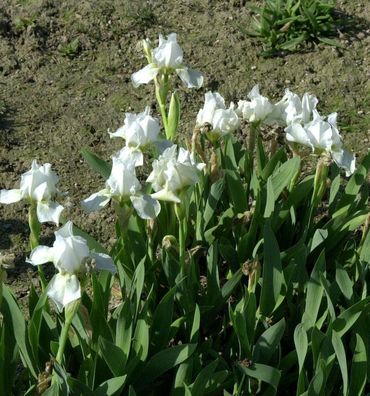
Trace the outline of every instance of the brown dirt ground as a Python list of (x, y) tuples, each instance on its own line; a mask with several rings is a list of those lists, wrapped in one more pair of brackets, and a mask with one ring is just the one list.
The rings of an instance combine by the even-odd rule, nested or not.
[[(141, 112), (147, 104), (158, 114), (151, 84), (134, 90), (130, 82), (130, 75), (146, 64), (138, 41), (146, 37), (155, 41), (160, 33), (167, 34), (176, 31), (185, 54), (185, 62), (203, 73), (205, 77), (204, 87), (198, 91), (184, 89), (179, 83), (178, 87), (184, 108), (180, 132), (186, 136), (193, 129), (196, 112), (202, 105), (204, 92), (217, 89), (228, 101), (244, 98), (254, 84), (259, 83), (262, 93), (275, 99), (281, 98), (285, 87), (302, 94), (306, 91), (313, 93), (320, 99), (319, 110), (324, 114), (337, 110), (345, 142), (361, 155), (368, 151), (370, 134), (370, 23), (370, 2), (366, 0), (338, 0), (337, 7), (352, 27), (339, 32), (339, 39), (346, 49), (342, 50), (321, 44), (284, 57), (265, 59), (257, 56), (261, 48), (258, 42), (242, 34), (239, 26), (249, 28), (252, 16), (251, 6), (257, 2), (203, 0), (137, 1), (101, 0), (82, 1), (66, 0), (2, 0), (0, 6), (0, 188), (17, 188), (21, 174), (29, 169), (32, 159), (51, 163), (60, 176), (60, 190), (69, 193), (61, 202), (68, 207), (65, 216), (90, 233), (107, 246), (114, 240), (113, 217), (109, 210), (87, 215), (80, 210), (79, 201), (103, 186), (103, 180), (91, 171), (80, 155), (79, 149), (86, 147), (107, 159), (123, 144), (118, 140), (110, 140), (107, 129), (114, 130), (122, 124), (125, 111)], [(28, 229), (26, 219), (26, 209), (21, 203), (7, 206), (0, 205), (0, 251), (4, 254), (15, 253), (17, 269), (9, 271), (8, 278), (20, 297), (27, 295), (28, 284), (33, 272), (28, 273), (24, 261), (28, 248)], [(53, 230), (50, 226), (43, 226), (44, 243), (50, 243)]]

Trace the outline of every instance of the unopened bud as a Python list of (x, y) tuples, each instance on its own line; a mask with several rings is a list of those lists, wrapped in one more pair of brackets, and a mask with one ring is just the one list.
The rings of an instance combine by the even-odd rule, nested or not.
[(173, 248), (177, 250), (178, 250), (178, 242), (174, 235), (167, 235), (163, 237), (162, 242), (162, 248), (166, 250), (169, 250)]
[(152, 63), (152, 48), (151, 48), (149, 39), (144, 39), (146, 40), (142, 40), (142, 43), (145, 56), (147, 58), (148, 62), (148, 63)]

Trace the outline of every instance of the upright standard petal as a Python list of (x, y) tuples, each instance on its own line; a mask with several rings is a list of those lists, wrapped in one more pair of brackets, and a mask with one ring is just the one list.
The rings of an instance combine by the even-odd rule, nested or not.
[(43, 264), (49, 262), (54, 262), (54, 249), (46, 246), (37, 246), (36, 248), (31, 251), (30, 257), (26, 259), (26, 263), (27, 262), (33, 265), (38, 265)]
[(20, 189), (16, 189), (6, 190), (4, 189), (0, 191), (0, 203), (5, 204), (9, 204), (17, 202), (21, 200), (22, 198), (22, 193)]
[(132, 204), (140, 218), (145, 219), (153, 219), (157, 217), (161, 209), (160, 203), (155, 199), (148, 195), (139, 195), (135, 196), (130, 197)]
[(148, 83), (156, 77), (159, 72), (159, 68), (154, 64), (149, 64), (139, 71), (132, 74), (131, 79), (134, 86), (135, 87), (137, 87), (142, 84), (146, 84)]
[(56, 202), (48, 201), (46, 202), (38, 202), (37, 205), (37, 216), (40, 223), (49, 222), (53, 222), (57, 225), (59, 225), (59, 221), (60, 217), (61, 214), (64, 209), (64, 207)]
[(71, 275), (67, 273), (57, 273), (51, 280), (48, 286), (47, 295), (53, 300), (57, 307), (60, 312), (62, 311), (65, 306), (71, 302), (76, 300), (81, 297), (81, 289), (79, 281), (76, 275)]
[(203, 78), (202, 74), (198, 71), (190, 68), (184, 67), (180, 68), (176, 68), (176, 72), (180, 78), (186, 85), (189, 88), (200, 88), (203, 84)]

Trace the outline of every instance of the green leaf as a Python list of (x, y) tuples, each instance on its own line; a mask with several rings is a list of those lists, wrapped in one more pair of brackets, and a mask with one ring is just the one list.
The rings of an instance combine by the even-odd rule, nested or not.
[(235, 288), (239, 283), (242, 278), (243, 274), (241, 269), (239, 269), (239, 270), (235, 272), (229, 280), (222, 286), (221, 293), (224, 300), (226, 300), (233, 292)]
[(362, 395), (364, 391), (366, 385), (367, 375), (367, 365), (368, 359), (366, 351), (366, 346), (363, 340), (359, 334), (356, 334), (356, 344), (354, 353), (352, 361), (351, 371), (350, 384), (348, 395)]
[(307, 395), (310, 396), (319, 396), (324, 395), (326, 377), (325, 372), (326, 371), (326, 367), (325, 363), (323, 359), (320, 359), (317, 366), (315, 374), (309, 385)]
[(331, 46), (333, 46), (338, 48), (345, 49), (345, 48), (341, 43), (336, 40), (323, 37), (318, 37), (319, 41), (320, 41)]
[(111, 171), (111, 164), (103, 160), (89, 150), (87, 149), (82, 149), (81, 152), (82, 155), (91, 168), (97, 172), (106, 180), (109, 178)]
[(108, 366), (114, 376), (117, 377), (123, 375), (127, 358), (122, 349), (117, 346), (109, 341), (100, 336), (98, 340), (99, 348), (101, 354)]
[(199, 336), (200, 322), (200, 312), (198, 304), (196, 304), (195, 307), (194, 313), (193, 322), (190, 335), (190, 343), (194, 344), (198, 343)]
[(114, 316), (117, 316), (116, 327), (115, 345), (121, 349), (126, 357), (126, 360), (129, 355), (132, 341), (132, 333), (133, 329), (132, 320), (132, 314), (130, 306), (130, 302), (127, 298), (119, 308), (114, 312)]
[(342, 376), (343, 382), (343, 394), (347, 396), (348, 384), (348, 378), (347, 363), (345, 350), (341, 338), (338, 334), (337, 332), (333, 331), (332, 334), (332, 343), (339, 365)]
[(307, 335), (304, 324), (298, 324), (295, 329), (294, 334), (294, 342), (297, 353), (298, 360), (299, 366), (299, 372), (301, 372), (303, 368), (304, 363), (308, 348), (308, 342)]
[(361, 315), (369, 306), (370, 300), (370, 296), (358, 302), (340, 314), (335, 320), (332, 325), (333, 330), (338, 333), (338, 336), (341, 337), (352, 327)]
[(219, 363), (217, 358), (216, 360), (211, 363), (205, 367), (200, 371), (191, 387), (191, 395), (194, 396), (200, 396), (204, 395), (204, 392), (208, 381), (210, 381), (212, 375), (217, 367), (218, 363)]
[(94, 392), (87, 386), (82, 382), (72, 377), (68, 377), (68, 383), (71, 390), (71, 394), (74, 395), (93, 396)]
[(43, 311), (44, 311), (47, 299), (47, 294), (45, 291), (40, 297), (33, 311), (32, 317), (29, 323), (28, 328), (28, 336), (30, 345), (33, 351), (33, 355), (38, 363), (38, 357), (40, 345), (41, 343), (39, 338), (40, 336), (40, 332), (43, 315)]
[(281, 263), (279, 247), (277, 241), (269, 223), (266, 223), (264, 229), (264, 257), (262, 271), (262, 287), (260, 301), (260, 309), (262, 314), (269, 317), (279, 304), (279, 300), (282, 289), (285, 282)]
[(360, 250), (360, 260), (370, 264), (370, 232), (368, 232), (362, 246)]
[(176, 291), (176, 287), (173, 287), (167, 292), (157, 306), (154, 314), (153, 321), (151, 328), (151, 343), (153, 347), (152, 353), (157, 352), (165, 347), (169, 343), (170, 328), (172, 321), (173, 316), (174, 296)]
[(353, 283), (350, 278), (346, 270), (338, 263), (336, 265), (336, 281), (341, 291), (347, 300), (351, 299), (353, 295)]
[(286, 324), (284, 317), (281, 320), (273, 325), (263, 332), (256, 342), (253, 353), (253, 361), (259, 363), (269, 363), (277, 348), (279, 344), (284, 333)]
[(209, 376), (208, 380), (205, 387), (205, 394), (220, 394), (221, 389), (222, 389), (226, 388), (224, 382), (229, 375), (230, 374), (228, 370), (223, 370), (216, 372)]
[(116, 395), (118, 396), (120, 391), (122, 390), (126, 380), (126, 375), (118, 377), (112, 378), (104, 382), (97, 387), (94, 392), (94, 396), (111, 396)]
[(204, 222), (204, 230), (206, 230), (211, 220), (215, 217), (215, 213), (217, 208), (218, 203), (222, 195), (224, 189), (225, 183), (223, 178), (218, 180), (214, 183), (211, 186), (208, 198), (205, 207), (203, 216)]
[(269, 176), (273, 173), (275, 169), (284, 156), (285, 153), (283, 148), (281, 148), (275, 153), (267, 163), (263, 170), (261, 174), (261, 176), (263, 180), (267, 180)]
[(161, 351), (152, 357), (145, 366), (141, 372), (139, 385), (137, 386), (141, 388), (146, 385), (150, 384), (157, 378), (167, 371), (171, 369), (180, 364), (190, 357), (194, 352), (196, 348), (197, 344), (184, 344), (182, 345), (178, 345)]
[(307, 331), (315, 325), (319, 311), (324, 290), (321, 284), (320, 279), (320, 275), (324, 273), (325, 269), (325, 255), (324, 251), (322, 251), (316, 262), (311, 274), (310, 280), (308, 281), (307, 288), (305, 311), (303, 315), (302, 321)]
[(247, 198), (245, 190), (241, 179), (239, 173), (229, 170), (225, 170), (225, 176), (228, 189), (229, 196), (234, 208), (235, 213), (244, 213), (247, 209)]
[(38, 369), (33, 355), (32, 354), (32, 350), (27, 338), (26, 325), (24, 317), (19, 307), (9, 289), (6, 285), (3, 285), (3, 295), (2, 306), (3, 316), (9, 319), (8, 325), (12, 327), (17, 344), (21, 354), (23, 360), (26, 367), (34, 378), (37, 379), (38, 375), (37, 376)]
[(290, 185), (291, 181), (295, 175), (299, 172), (301, 162), (299, 157), (293, 157), (278, 168), (274, 172), (271, 177), (271, 180), (274, 193), (274, 200), (276, 201), (284, 189)]
[(269, 177), (267, 181), (267, 195), (265, 209), (264, 216), (265, 218), (269, 218), (274, 211), (275, 207), (275, 195), (273, 185), (271, 179), (271, 177)]
[(266, 383), (273, 387), (276, 393), (280, 381), (281, 373), (278, 369), (267, 365), (256, 363), (249, 367), (247, 367), (239, 363), (238, 362), (237, 366), (241, 371), (243, 373), (250, 377)]

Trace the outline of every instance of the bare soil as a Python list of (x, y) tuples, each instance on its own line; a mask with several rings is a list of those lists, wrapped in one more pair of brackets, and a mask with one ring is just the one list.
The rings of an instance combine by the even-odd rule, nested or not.
[[(184, 51), (185, 62), (205, 75), (205, 86), (199, 90), (187, 90), (179, 83), (178, 88), (183, 106), (181, 133), (187, 137), (192, 130), (197, 111), (202, 106), (204, 94), (207, 90), (219, 91), (228, 100), (244, 99), (252, 87), (258, 83), (262, 93), (276, 100), (282, 96), (286, 87), (300, 94), (308, 91), (320, 98), (319, 109), (323, 114), (338, 111), (341, 130), (346, 144), (361, 156), (369, 150), (370, 128), (370, 2), (366, 0), (339, 0), (336, 7), (346, 23), (338, 28), (338, 39), (345, 49), (331, 47), (323, 44), (308, 46), (296, 53), (269, 59), (260, 58), (261, 43), (242, 34), (240, 27), (249, 29), (253, 14), (250, 7), (257, 1), (186, 0), (148, 1), (94, 0), (88, 1), (60, 0), (1, 0), (0, 5), (0, 188), (17, 188), (22, 173), (29, 169), (33, 159), (43, 162), (50, 162), (60, 176), (60, 190), (68, 193), (60, 202), (66, 206), (65, 216), (94, 236), (108, 248), (114, 240), (113, 217), (109, 210), (87, 215), (80, 210), (79, 201), (103, 186), (103, 180), (90, 169), (81, 156), (80, 149), (87, 147), (106, 159), (122, 146), (122, 141), (110, 139), (107, 130), (118, 128), (123, 123), (125, 111), (140, 112), (149, 104), (158, 115), (152, 86), (143, 86), (135, 90), (130, 81), (131, 74), (146, 65), (139, 41), (147, 37), (156, 42), (159, 33), (166, 34), (177, 32), (179, 41)], [(23, 204), (0, 205), (0, 250), (3, 254), (16, 253), (15, 269), (8, 271), (8, 281), (12, 284), (20, 299), (26, 297), (34, 271), (24, 263), (28, 250), (27, 211)], [(46, 224), (43, 228), (43, 243), (51, 243), (54, 229)]]

